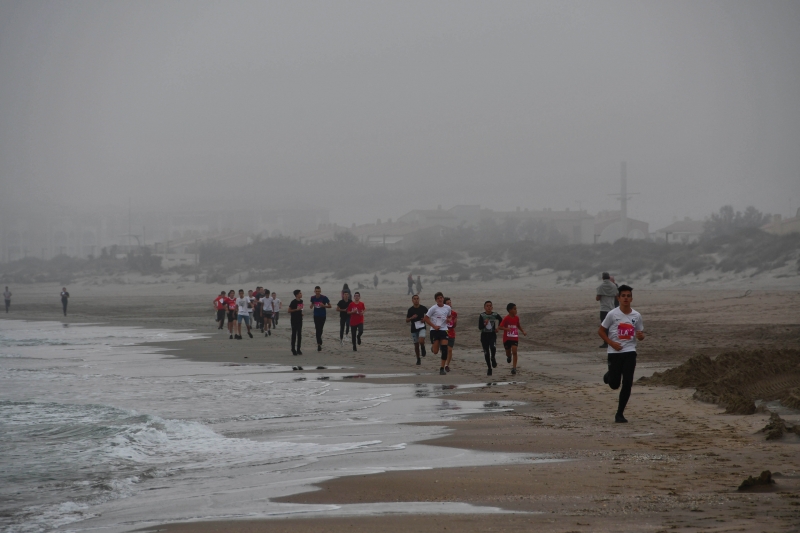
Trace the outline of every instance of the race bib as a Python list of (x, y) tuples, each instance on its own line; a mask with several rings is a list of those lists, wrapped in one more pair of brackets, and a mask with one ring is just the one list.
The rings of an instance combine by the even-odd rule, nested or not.
[(315, 308), (321, 308), (322, 306), (321, 302), (315, 302), (314, 304)]
[(617, 333), (619, 340), (631, 340), (635, 333), (635, 329), (633, 325), (629, 323), (620, 323), (618, 326)]
[(304, 304), (301, 303), (297, 305), (297, 309), (300, 310), (302, 310), (304, 308)]
[(518, 338), (518, 330), (517, 326), (513, 325), (509, 325), (508, 328), (507, 333), (507, 337), (510, 338)]

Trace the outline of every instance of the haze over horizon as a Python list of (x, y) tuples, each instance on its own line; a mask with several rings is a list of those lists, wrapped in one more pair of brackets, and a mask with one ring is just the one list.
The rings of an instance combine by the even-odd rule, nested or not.
[(629, 216), (651, 222), (651, 231), (685, 216), (701, 219), (725, 204), (793, 216), (800, 203), (800, 2), (505, 2), (285, 3), (172, 1), (168, 3), (0, 2), (0, 206), (47, 202), (88, 210), (103, 206), (147, 208), (325, 207), (340, 225), (398, 217), (411, 209), (474, 203), (495, 209), (616, 209), (620, 160), (628, 161), (629, 190), (641, 193), (629, 205)]

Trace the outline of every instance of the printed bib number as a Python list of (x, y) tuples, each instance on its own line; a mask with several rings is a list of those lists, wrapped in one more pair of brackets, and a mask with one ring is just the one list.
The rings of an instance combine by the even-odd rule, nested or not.
[(631, 340), (635, 333), (635, 329), (633, 325), (628, 323), (620, 323), (617, 330), (618, 338), (621, 340)]
[(507, 331), (507, 336), (510, 338), (518, 338), (518, 331), (517, 326), (511, 325), (510, 325), (508, 330)]

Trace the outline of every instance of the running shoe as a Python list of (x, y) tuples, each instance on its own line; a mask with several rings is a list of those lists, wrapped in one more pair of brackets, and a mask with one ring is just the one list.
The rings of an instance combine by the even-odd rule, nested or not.
[(357, 347), (355, 346), (353, 346), (353, 350), (354, 352), (357, 351)]
[(446, 372), (449, 372), (450, 370), (449, 365), (447, 365), (444, 367)]
[(303, 353), (299, 348), (297, 351), (298, 356), (299, 355), (303, 355)]
[(615, 423), (627, 423), (628, 421), (626, 420), (622, 414), (617, 413), (615, 416)]
[(487, 369), (487, 376), (492, 376), (492, 369), (493, 368), (489, 367)]
[(607, 348), (608, 348), (608, 344), (606, 343), (604, 343), (599, 346), (600, 349)]
[(610, 383), (609, 382), (609, 374), (610, 373), (606, 372), (603, 377), (603, 382), (606, 384)]
[(516, 368), (512, 368), (511, 370), (511, 374), (514, 375), (517, 373), (516, 370)]
[(319, 353), (322, 349), (322, 346), (320, 345), (317, 346), (317, 350)]
[(343, 347), (344, 343), (344, 339), (340, 339), (340, 343)]
[(445, 369), (444, 368), (440, 368), (440, 370), (439, 374), (442, 375), (446, 375)]
[(357, 337), (357, 344), (360, 345), (361, 345), (361, 337), (359, 337), (361, 336)]
[(421, 365), (421, 358), (419, 357), (417, 357), (416, 361), (416, 365)]
[(265, 335), (263, 336), (268, 337), (269, 335), (269, 333), (265, 333)]
[(294, 349), (292, 349), (292, 354), (295, 356), (299, 355), (298, 354), (296, 350)]
[(253, 336), (251, 332), (249, 330), (247, 333), (250, 338), (253, 338)]
[(229, 336), (229, 339), (233, 339), (233, 335), (231, 333)]
[(492, 368), (496, 368), (497, 366), (497, 362), (495, 356), (491, 356), (491, 364)]
[(512, 358), (510, 357), (512, 356), (507, 356), (507, 363), (511, 363)]

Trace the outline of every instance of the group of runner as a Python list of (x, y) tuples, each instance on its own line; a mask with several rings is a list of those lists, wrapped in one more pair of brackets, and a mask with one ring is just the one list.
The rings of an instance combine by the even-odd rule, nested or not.
[[(242, 326), (244, 322), (246, 334), (253, 339), (252, 329), (259, 331), (267, 337), (272, 335), (272, 328), (277, 327), (282, 304), (275, 292), (270, 292), (259, 285), (255, 290), (250, 290), (245, 294), (244, 289), (240, 289), (237, 296), (233, 289), (226, 294), (223, 290), (212, 303), (217, 312), (218, 329), (223, 329), (227, 317), (227, 325), (230, 339), (243, 339)], [(349, 341), (351, 332), (353, 352), (362, 341), (365, 307), (359, 292), (352, 293), (346, 283), (341, 291), (341, 298), (336, 305), (336, 310), (340, 315), (340, 343), (344, 345), (345, 339)], [(293, 355), (302, 355), (302, 331), (305, 308), (302, 291), (298, 289), (293, 292), (294, 298), (288, 306), (291, 329), (291, 348)], [(316, 333), (317, 351), (321, 351), (323, 343), (323, 331), (327, 316), (327, 310), (332, 307), (330, 299), (321, 293), (321, 288), (317, 285), (310, 300)]]
[[(620, 305), (609, 311), (602, 311), (598, 333), (608, 351), (608, 370), (602, 380), (613, 390), (620, 389), (616, 422), (627, 422), (623, 414), (631, 393), (637, 353), (637, 342), (645, 338), (642, 316), (631, 307), (633, 289), (627, 285), (615, 286), (617, 294), (608, 296), (617, 298)], [(430, 336), (432, 354), (440, 356), (439, 375), (446, 375), (450, 370), (455, 345), (458, 314), (452, 307), (452, 300), (438, 291), (434, 297), (436, 303), (429, 308), (421, 304), (419, 294), (414, 294), (405, 321), (410, 327), (417, 366), (427, 354), (425, 339)], [(214, 301), (219, 329), (223, 329), (226, 316), (230, 338), (242, 339), (242, 322), (245, 322), (247, 336), (253, 338), (251, 325), (266, 336), (271, 336), (271, 328), (277, 326), (282, 302), (276, 295), (258, 286), (255, 291), (240, 290), (237, 298), (234, 291), (222, 292)], [(502, 331), (502, 345), (513, 376), (517, 373), (519, 335), (527, 336), (514, 303), (507, 303), (505, 318), (494, 311), (493, 302), (486, 300), (477, 322), (488, 375), (492, 375), (497, 365), (496, 359), (498, 332)], [(353, 351), (357, 351), (363, 335), (365, 307), (359, 292), (352, 293), (345, 283), (335, 309), (340, 315), (340, 344), (351, 339)], [(301, 347), (303, 320), (305, 308), (302, 290), (293, 291), (294, 298), (289, 306), (291, 329), (291, 348), (293, 355), (302, 355)], [(317, 350), (321, 352), (323, 343), (323, 330), (327, 317), (327, 310), (333, 308), (330, 299), (321, 293), (321, 288), (317, 285), (310, 300), (316, 333)]]

